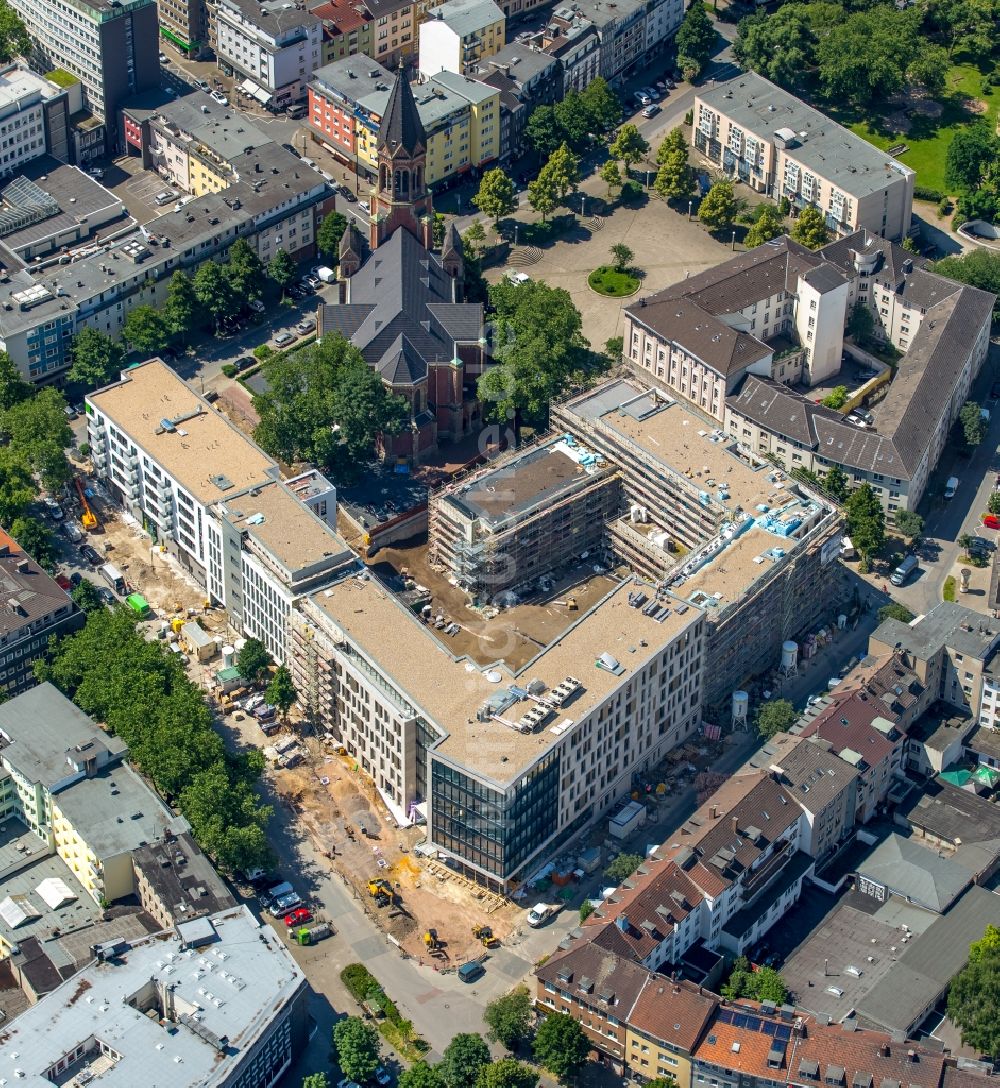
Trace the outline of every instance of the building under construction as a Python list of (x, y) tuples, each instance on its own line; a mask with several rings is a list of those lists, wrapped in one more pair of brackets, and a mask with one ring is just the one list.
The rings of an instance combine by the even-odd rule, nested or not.
[(591, 552), (603, 554), (604, 525), (617, 516), (621, 502), (620, 482), (615, 468), (602, 453), (588, 449), (569, 434), (550, 436), (527, 448), (523, 447), (432, 494), (429, 505), (429, 558), (457, 585), (481, 603), (513, 591), (546, 587), (565, 564)]
[(620, 470), (623, 501), (621, 515), (608, 524), (608, 543), (617, 558), (638, 573), (706, 611), (708, 647), (704, 700), (707, 709), (726, 707), (732, 691), (777, 665), (785, 639), (793, 639), (822, 622), (831, 606), (842, 527), (836, 508), (676, 401), (634, 379), (614, 379), (553, 409), (553, 419)]

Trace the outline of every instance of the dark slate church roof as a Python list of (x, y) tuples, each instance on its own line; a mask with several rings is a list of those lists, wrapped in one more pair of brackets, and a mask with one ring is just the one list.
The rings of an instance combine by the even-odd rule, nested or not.
[(429, 363), (450, 361), (454, 358), (457, 344), (478, 342), (483, 332), (483, 311), (481, 303), (452, 303), (452, 280), (443, 270), (437, 257), (426, 250), (410, 232), (401, 228), (374, 251), (357, 274), (349, 279), (349, 303), (320, 306), (319, 335), (341, 332), (361, 351), (365, 359), (389, 384), (412, 384), (425, 379)]
[(392, 157), (401, 149), (407, 156), (412, 157), (417, 148), (427, 148), (427, 138), (410, 85), (401, 64), (384, 113), (382, 117), (377, 143), (378, 148), (387, 147)]

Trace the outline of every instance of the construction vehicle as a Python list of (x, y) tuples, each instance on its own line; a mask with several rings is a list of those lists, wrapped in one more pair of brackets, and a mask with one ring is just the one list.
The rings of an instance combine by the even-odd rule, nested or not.
[(89, 504), (85, 495), (84, 490), (79, 477), (75, 477), (74, 480), (82, 508), (83, 512), (80, 519), (82, 526), (89, 531), (95, 531), (98, 527), (99, 521)]
[(442, 945), (438, 937), (435, 929), (428, 929), (425, 933), (423, 938), (426, 948), (432, 953), (441, 951)]
[(487, 925), (472, 925), (472, 936), (481, 942), (484, 947), (489, 948), (494, 948), (499, 947), (500, 943), (499, 939), (494, 935), (491, 927)]
[(392, 888), (388, 881), (381, 877), (377, 878), (370, 878), (367, 883), (367, 889), (370, 896), (375, 897), (381, 894), (389, 896), (391, 899), (392, 893)]

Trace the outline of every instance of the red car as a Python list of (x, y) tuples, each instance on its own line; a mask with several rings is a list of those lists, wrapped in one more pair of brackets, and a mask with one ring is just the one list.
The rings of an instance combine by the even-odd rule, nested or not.
[(306, 908), (298, 908), (284, 917), (284, 921), (286, 926), (290, 928), (294, 926), (309, 923), (312, 919), (311, 911)]
[(69, 579), (64, 574), (58, 574), (55, 579), (57, 583), (64, 591), (68, 592), (72, 589), (72, 585)]
[(1000, 530), (1000, 516), (989, 514), (983, 515), (983, 523), (986, 528), (996, 530)]

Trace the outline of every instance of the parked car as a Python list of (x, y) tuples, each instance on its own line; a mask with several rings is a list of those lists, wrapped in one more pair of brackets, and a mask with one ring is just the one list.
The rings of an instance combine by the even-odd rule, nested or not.
[(69, 592), (72, 587), (70, 580), (63, 574), (57, 574), (55, 578), (56, 583), (65, 591)]
[(349, 189), (342, 187), (340, 191), (345, 200), (352, 203), (357, 201), (356, 195)]
[(971, 536), (969, 546), (970, 551), (990, 552), (996, 549), (996, 544), (984, 537), (980, 536)]
[(43, 500), (47, 512), (54, 520), (61, 521), (64, 517), (64, 511), (58, 502), (50, 496), (46, 496)]
[(69, 579), (71, 586), (75, 588), (77, 586), (82, 582), (82, 575), (77, 571), (73, 571), (70, 575)]
[(87, 169), (88, 175), (99, 180), (104, 178), (104, 169), (97, 167), (91, 167)]
[(103, 561), (100, 555), (93, 547), (88, 544), (84, 544), (79, 549), (79, 553), (84, 560), (93, 567), (98, 567), (102, 565)]
[(307, 908), (302, 907), (295, 910), (286, 915), (284, 919), (284, 924), (290, 928), (293, 926), (306, 923), (311, 921), (313, 917), (311, 911)]
[(288, 143), (284, 143), (280, 145), (292, 154), (297, 158), (302, 158), (301, 154), (292, 144)]
[(291, 343), (295, 339), (293, 335), (287, 331), (282, 331), (273, 336), (273, 342), (276, 346), (281, 347)]
[(219, 106), (228, 106), (229, 104), (227, 97), (222, 92), (214, 89), (210, 94), (210, 96)]
[(255, 313), (265, 313), (265, 306), (259, 299), (251, 299), (247, 304), (248, 308)]
[(103, 587), (96, 587), (97, 594), (102, 603), (106, 607), (113, 607), (118, 603), (116, 598), (110, 589)]
[(960, 484), (959, 478), (953, 477), (949, 477), (946, 483), (944, 493), (944, 498), (947, 500), (951, 500), (955, 495)]
[(168, 189), (157, 194), (154, 198), (154, 204), (159, 207), (162, 207), (169, 203), (177, 197), (177, 193)]
[(558, 914), (558, 907), (554, 905), (542, 903), (538, 903), (530, 909), (527, 915), (527, 923), (533, 928), (538, 928), (544, 925)]
[(375, 1069), (374, 1078), (377, 1084), (384, 1088), (391, 1084), (392, 1078), (391, 1074), (385, 1067), (380, 1065)]
[(918, 559), (915, 555), (911, 554), (906, 556), (892, 573), (890, 577), (890, 581), (893, 585), (898, 587), (903, 586), (914, 572), (918, 569), (919, 565)]
[(203, 79), (195, 80), (195, 86), (200, 89), (209, 92), (210, 90), (210, 85), (207, 81)]
[(660, 107), (654, 103), (644, 108), (641, 112), (642, 116), (646, 118), (651, 118), (660, 112)]
[(640, 106), (646, 106), (650, 105), (652, 101), (649, 95), (643, 91), (637, 91), (633, 96)]
[(466, 983), (472, 983), (482, 976), (486, 972), (481, 961), (475, 960), (466, 962), (458, 968), (457, 973), (460, 980)]
[(313, 332), (316, 328), (316, 323), (314, 319), (310, 318), (306, 318), (298, 323), (296, 330), (303, 335)]
[(989, 514), (983, 515), (983, 525), (987, 528), (993, 530), (1000, 530), (1000, 516)]
[(170, 61), (166, 54), (160, 51), (158, 59), (161, 65), (170, 63)]

